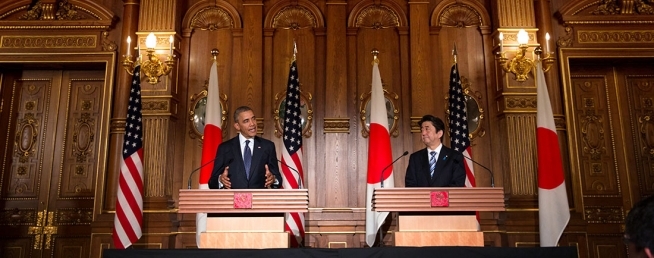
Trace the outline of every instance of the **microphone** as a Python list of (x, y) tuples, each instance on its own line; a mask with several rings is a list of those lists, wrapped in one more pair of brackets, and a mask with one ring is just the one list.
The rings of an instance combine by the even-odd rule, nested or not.
[(299, 171), (285, 163), (275, 157), (275, 158), (277, 161), (278, 162), (294, 171), (295, 171), (298, 176), (297, 185), (298, 185), (298, 189), (303, 189), (303, 187), (301, 183), (301, 176)]
[[(188, 183), (187, 189), (191, 189), (191, 181), (193, 174), (207, 165), (212, 163), (214, 162), (216, 158), (213, 159), (209, 161), (204, 164), (203, 164), (199, 167), (193, 170), (190, 174), (188, 178), (188, 180), (187, 185)], [(229, 167), (229, 163), (230, 164), (232, 160), (230, 159), (227, 163)]]
[(406, 150), (401, 156), (397, 158), (382, 170), (380, 176), (380, 187), (383, 188), (384, 188), (384, 184), (383, 179), (384, 171), (391, 166), (401, 158), (409, 154), (408, 150), (407, 152)]
[(491, 187), (495, 187), (494, 180), (494, 175), (492, 171), (490, 169), (483, 165), (479, 163), (467, 156), (463, 155), (465, 158), (473, 162), (473, 163), (478, 165), (487, 170), (490, 174), (490, 181)]

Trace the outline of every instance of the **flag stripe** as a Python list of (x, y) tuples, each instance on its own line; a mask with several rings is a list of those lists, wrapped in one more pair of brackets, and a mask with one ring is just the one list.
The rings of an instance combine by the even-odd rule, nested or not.
[(129, 100), (122, 153), (123, 157), (121, 161), (116, 204), (116, 212), (114, 222), (113, 236), (114, 246), (119, 249), (123, 249), (130, 246), (142, 236), (143, 202), (143, 129), (141, 106), (140, 66), (135, 66), (133, 73), (132, 84), (130, 90)]

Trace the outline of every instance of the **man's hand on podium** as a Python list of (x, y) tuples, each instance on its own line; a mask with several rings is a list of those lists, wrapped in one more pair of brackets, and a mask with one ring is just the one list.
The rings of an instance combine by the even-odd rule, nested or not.
[(230, 180), (228, 176), (228, 172), (229, 166), (226, 166), (224, 170), (220, 177), (220, 182), (222, 185), (224, 189), (231, 189), (231, 184)]
[(265, 176), (265, 183), (264, 187), (266, 188), (270, 188), (274, 180), (274, 176), (272, 174), (269, 170), (267, 163), (265, 166), (266, 171)]

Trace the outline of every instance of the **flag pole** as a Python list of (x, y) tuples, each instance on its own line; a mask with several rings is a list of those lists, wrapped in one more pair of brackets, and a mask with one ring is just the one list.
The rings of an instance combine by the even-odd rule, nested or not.
[(454, 46), (452, 51), (453, 59), (453, 64), (455, 64), (456, 66), (457, 62), (457, 52), (456, 43), (454, 43)]
[(211, 50), (211, 55), (213, 56), (213, 60), (216, 61), (217, 61), (217, 55), (219, 54), (219, 50), (215, 48)]

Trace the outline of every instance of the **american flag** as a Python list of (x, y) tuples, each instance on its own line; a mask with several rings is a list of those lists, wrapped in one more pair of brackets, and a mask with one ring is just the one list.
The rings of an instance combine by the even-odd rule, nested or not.
[(114, 221), (113, 238), (114, 244), (117, 249), (123, 249), (128, 247), (138, 240), (142, 235), (143, 201), (143, 137), (141, 93), (140, 80), (140, 66), (136, 66), (133, 71), (133, 75), (126, 121), (123, 149), (123, 158), (121, 162), (119, 181), (119, 186), (117, 194), (116, 212)]
[[(451, 139), (450, 146), (456, 151), (460, 152), (465, 156), (469, 158), (472, 156), (470, 144), (467, 115), (466, 105), (457, 64), (454, 64), (451, 69), (450, 79), (449, 84), (450, 88), (449, 93), (449, 131)], [(474, 173), (473, 164), (469, 159), (465, 159), (466, 180), (465, 183), (466, 187), (476, 187), (475, 175)]]
[[(300, 99), (299, 78), (296, 61), (295, 58), (291, 64), (289, 72), (288, 84), (285, 101), (285, 108), (283, 126), (283, 139), (284, 147), (282, 153), (282, 158), (283, 166), (280, 166), (283, 178), (283, 188), (288, 189), (301, 189), (303, 182), (302, 149), (302, 120), (300, 107), (301, 103)], [(304, 237), (304, 214), (296, 213), (287, 213), (285, 217), (285, 230), (291, 232), (295, 237), (290, 238), (292, 246), (300, 246)], [(289, 167), (295, 168), (295, 171)]]

